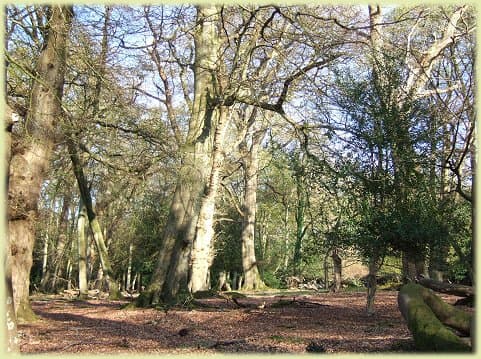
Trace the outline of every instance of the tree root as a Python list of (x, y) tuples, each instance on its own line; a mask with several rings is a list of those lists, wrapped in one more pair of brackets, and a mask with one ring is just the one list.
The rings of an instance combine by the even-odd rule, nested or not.
[(454, 328), (461, 333), (469, 335), (471, 331), (472, 319), (471, 315), (444, 302), (429, 289), (417, 284), (411, 283), (402, 287), (398, 296), (398, 303), (400, 311), (407, 323), (409, 329), (413, 336), (417, 349), (424, 351), (463, 352), (472, 351), (472, 347), (452, 331), (450, 328)]

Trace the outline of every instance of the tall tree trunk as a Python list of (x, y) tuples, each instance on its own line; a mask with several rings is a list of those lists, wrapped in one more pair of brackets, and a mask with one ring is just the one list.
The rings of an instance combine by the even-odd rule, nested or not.
[(328, 261), (329, 255), (329, 251), (325, 254), (324, 258), (323, 263), (324, 274), (323, 272), (324, 278), (324, 289), (329, 289), (329, 265)]
[[(472, 201), (471, 210), (471, 229), (472, 237), (470, 243), (470, 249), (468, 261), (469, 261), (469, 276), (471, 280), (473, 286), (475, 285), (474, 264), (475, 242), (475, 238), (478, 228), (476, 217), (476, 207)], [(476, 136), (477, 130), (475, 125), (473, 133), (473, 139), (470, 148), (471, 173), (472, 179), (471, 197), (474, 201), (476, 198), (478, 189), (476, 184), (477, 178), (477, 153), (475, 143), (476, 145)]]
[(404, 283), (413, 282), (415, 281), (417, 274), (416, 270), (415, 261), (411, 258), (409, 258), (413, 256), (407, 252), (403, 252), (402, 255), (402, 275), (403, 281)]
[[(5, 240), (6, 255), (3, 262), (5, 266), (5, 296), (6, 332), (6, 351), (10, 353), (19, 353), (19, 344), (17, 328), (17, 319), (14, 304), (14, 298), (12, 282), (12, 271), (10, 259), (7, 253), (10, 253), (8, 231)], [(6, 168), (9, 168), (11, 156), (11, 133), (13, 122), (12, 118), (13, 113), (7, 105), (5, 119), (7, 123), (5, 127), (6, 131), (4, 136), (5, 140), (6, 156)], [(7, 199), (9, 180), (9, 175), (7, 171), (5, 184), (2, 189), (4, 193)], [(1, 224), (4, 224), (3, 219), (2, 220)]]
[(217, 84), (220, 49), (218, 22), (220, 17), (220, 7), (213, 6), (197, 6), (197, 27), (194, 35), (195, 51), (194, 74), (194, 98), (186, 143), (183, 147), (183, 157), (176, 188), (171, 206), (167, 223), (164, 230), (158, 263), (147, 292), (139, 300), (139, 305), (153, 304), (161, 300), (171, 300), (176, 297), (179, 290), (188, 291), (189, 262), (192, 246), (195, 236), (202, 196), (209, 178), (211, 161), (211, 150), (218, 119), (215, 110), (216, 106), (213, 102), (218, 92)]
[(42, 273), (40, 283), (41, 288), (42, 284), (46, 282), (47, 276), (47, 272), (48, 256), (48, 252), (49, 240), (48, 229), (44, 237), (44, 243), (42, 253)]
[(188, 194), (179, 181), (176, 186), (168, 217), (167, 222), (163, 230), (162, 240), (156, 267), (146, 291), (138, 299), (137, 304), (141, 306), (156, 304), (162, 300), (162, 289), (166, 280), (171, 260), (172, 259), (177, 238), (182, 235), (183, 229), (183, 222), (186, 212), (186, 208), (189, 201)]
[(11, 267), (7, 260), (5, 274), (5, 300), (6, 322), (5, 320), (6, 328), (6, 341), (7, 339), (6, 351), (11, 353), (15, 353), (19, 352), (19, 341), (17, 329), (17, 320), (14, 305), (14, 297), (12, 284)]
[(245, 151), (244, 163), (245, 181), (245, 187), (243, 211), (243, 223), (241, 236), (242, 246), (242, 263), (244, 278), (243, 289), (248, 290), (261, 288), (265, 286), (259, 274), (255, 252), (255, 227), (257, 199), (257, 188), (259, 164), (258, 154), (260, 146), (265, 134), (265, 130), (255, 130), (253, 134), (249, 151)]
[(54, 267), (52, 280), (50, 286), (50, 291), (56, 292), (60, 284), (58, 284), (58, 280), (62, 278), (63, 273), (62, 272), (63, 268), (62, 268), (66, 243), (66, 236), (63, 234), (59, 234), (56, 245), (56, 249), (54, 263)]
[(52, 281), (50, 286), (50, 290), (55, 292), (59, 289), (59, 285), (64, 286), (64, 280), (58, 285), (58, 279), (64, 279), (63, 276), (64, 265), (65, 249), (68, 244), (69, 240), (68, 233), (68, 213), (70, 205), (70, 201), (69, 194), (63, 195), (63, 200), (62, 207), (57, 224), (58, 230), (58, 236), (56, 245), (56, 249), (53, 260), (54, 267), (53, 272), (53, 276)]
[(339, 292), (341, 288), (342, 276), (342, 259), (339, 255), (339, 251), (338, 248), (334, 248), (332, 252), (331, 257), (333, 261), (333, 266), (334, 282), (331, 291), (335, 292)]
[[(109, 290), (109, 297), (116, 298), (120, 295), (116, 284), (113, 280), (113, 274), (103, 233), (97, 215), (94, 210), (91, 195), (83, 169), (74, 133), (75, 125), (71, 123), (73, 129), (67, 129), (64, 134), (73, 167), (73, 169), (77, 182), (82, 202), (85, 207), (90, 229), (92, 233), (102, 269), (103, 277)], [(106, 65), (109, 47), (108, 40), (108, 31), (112, 9), (110, 6), (106, 6), (102, 34), (101, 49), (98, 60), (99, 67), (96, 73), (97, 75), (92, 102), (89, 107), (92, 111), (87, 115), (92, 119), (96, 117), (99, 111), (100, 97), (106, 69)]]
[(193, 293), (210, 289), (210, 282), (209, 277), (210, 269), (214, 256), (213, 250), (214, 230), (215, 201), (219, 186), (219, 175), (222, 168), (222, 164), (224, 155), (223, 152), (225, 133), (227, 126), (227, 107), (218, 107), (219, 115), (219, 119), (215, 133), (212, 158), (212, 165), (209, 182), (207, 190), (202, 199), (196, 231), (196, 236), (193, 245), (191, 257), (191, 275), (189, 285), (189, 290)]
[(33, 85), (30, 97), (30, 104), (26, 118), (23, 138), (14, 138), (14, 146), (9, 171), (8, 206), (8, 226), (10, 245), (10, 252), (12, 267), (12, 276), (14, 295), (14, 303), (18, 318), (30, 320), (33, 316), (28, 297), (30, 281), (29, 277), (32, 264), (32, 252), (35, 238), (34, 233), (34, 226), (37, 216), (37, 203), (42, 184), (46, 174), (54, 142), (55, 126), (62, 114), (61, 105), (64, 80), (67, 42), (73, 12), (70, 7), (58, 6), (53, 6), (48, 24), (48, 34), (45, 45), (40, 53), (36, 68), (36, 80)]
[[(5, 291), (6, 331), (6, 351), (10, 353), (19, 353), (19, 344), (17, 328), (17, 321), (14, 304), (14, 297), (12, 283), (12, 271), (10, 259), (7, 253), (10, 253), (8, 231), (5, 240), (4, 246), (6, 250), (4, 261), (1, 262), (5, 264)], [(11, 157), (11, 134), (13, 122), (13, 112), (7, 104), (5, 118), (6, 123), (4, 136), (5, 142), (4, 146), (6, 150), (6, 168), (9, 168)], [(5, 179), (4, 187), (2, 189), (4, 192), (5, 198), (7, 198), (9, 182), (9, 173), (7, 172)], [(4, 221), (3, 223), (3, 216), (1, 222), (3, 227)], [(6, 208), (6, 206), (2, 206), (2, 208)]]
[(184, 218), (183, 228), (184, 230), (178, 238), (175, 244), (173, 253), (168, 270), (166, 280), (162, 289), (162, 297), (165, 302), (175, 302), (179, 294), (187, 294), (189, 290), (188, 288), (190, 264), (190, 257), (193, 243), (195, 236), (195, 225), (198, 221), (201, 191), (195, 191), (196, 195), (192, 197), (187, 210), (187, 214)]
[(376, 256), (374, 256), (369, 259), (369, 272), (367, 280), (367, 301), (366, 310), (368, 315), (372, 315), (375, 311), (374, 304), (375, 300), (375, 296), (377, 289), (377, 275), (379, 268), (378, 262), (379, 258)]
[(289, 263), (289, 241), (290, 237), (289, 224), (289, 205), (287, 199), (285, 199), (284, 202), (284, 214), (283, 221), (285, 234), (284, 232), (284, 240), (283, 267), (285, 272), (287, 272)]
[(298, 162), (294, 165), (297, 167), (295, 170), (297, 200), (295, 217), (296, 221), (296, 239), (294, 247), (293, 264), (293, 272), (294, 276), (298, 276), (300, 273), (300, 265), (302, 257), (301, 251), (302, 249), (302, 243), (306, 233), (307, 228), (305, 224), (305, 215), (307, 195), (304, 180), (304, 159), (302, 158), (302, 154), (299, 154), (299, 158), (294, 161)]
[(114, 299), (119, 297), (119, 290), (113, 278), (113, 273), (108, 255), (107, 247), (106, 247), (103, 233), (97, 216), (93, 208), (93, 204), (91, 194), (83, 170), (82, 164), (76, 147), (72, 140), (68, 137), (67, 143), (74, 172), (78, 185), (81, 198), (85, 207), (89, 224), (97, 250), (103, 274), (104, 279), (107, 285), (109, 293), (109, 297)]
[(138, 273), (135, 273), (135, 274), (132, 281), (132, 286), (131, 284), (132, 291), (135, 291), (136, 286), (137, 282)]
[[(44, 240), (42, 255), (42, 274), (40, 282), (40, 290), (44, 292), (48, 292), (48, 283), (50, 279), (49, 270), (48, 263), (49, 265), (48, 257), (49, 251), (48, 253), (49, 242), (51, 241), (50, 234), (51, 229), (54, 216), (54, 212), (51, 212), (49, 218), (50, 216), (45, 233)], [(55, 199), (51, 199), (50, 208), (54, 208)]]
[(125, 289), (127, 292), (130, 291), (131, 287), (131, 283), (132, 267), (133, 246), (133, 243), (130, 243), (129, 246), (129, 252), (127, 270), (125, 282)]
[(85, 228), (87, 220), (87, 216), (86, 209), (83, 203), (82, 198), (79, 201), (79, 209), (77, 225), (78, 249), (78, 265), (79, 287), (79, 295), (80, 299), (86, 299), (88, 295), (88, 289), (87, 256), (87, 246), (88, 246)]

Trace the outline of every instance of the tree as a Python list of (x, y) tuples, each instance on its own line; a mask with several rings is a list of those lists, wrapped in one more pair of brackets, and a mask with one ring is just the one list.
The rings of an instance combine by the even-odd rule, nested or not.
[(260, 276), (255, 253), (255, 231), (257, 198), (257, 191), (259, 164), (259, 149), (265, 134), (265, 129), (257, 129), (253, 125), (246, 135), (245, 141), (242, 145), (244, 177), (244, 199), (242, 208), (243, 212), (241, 237), (242, 245), (242, 264), (244, 276), (243, 285), (243, 289), (247, 290), (258, 289), (265, 286)]
[[(426, 250), (430, 243), (445, 230), (438, 217), (432, 215), (433, 211), (439, 213), (440, 207), (436, 201), (424, 196), (428, 175), (424, 169), (425, 163), (423, 149), (425, 138), (420, 134), (428, 119), (424, 114), (429, 113), (429, 96), (439, 91), (449, 91), (449, 89), (427, 89), (432, 68), (440, 59), (444, 50), (459, 38), (451, 36), (459, 30), (459, 36), (465, 36), (465, 29), (456, 29), (455, 24), (466, 10), (462, 7), (455, 9), (447, 20), (439, 24), (440, 38), (427, 46), (421, 60), (415, 60), (413, 33), (417, 31), (417, 23), (411, 28), (403, 29), (407, 34), (406, 48), (407, 58), (396, 55), (397, 50), (390, 42), (389, 27), (383, 25), (384, 19), (380, 7), (369, 7), (369, 33), (363, 34), (368, 40), (369, 55), (360, 59), (358, 72), (369, 75), (358, 88), (355, 84), (362, 76), (355, 79), (344, 72), (339, 77), (351, 78), (340, 86), (346, 92), (334, 96), (334, 102), (344, 113), (353, 126), (334, 125), (342, 121), (333, 118), (329, 128), (345, 135), (343, 141), (352, 154), (358, 153), (358, 158), (351, 161), (343, 159), (339, 161), (347, 164), (346, 169), (366, 191), (361, 192), (364, 197), (358, 224), (372, 244), (359, 238), (356, 242), (365, 252), (369, 261), (371, 283), (368, 287), (368, 310), (373, 307), (369, 303), (375, 292), (375, 277), (384, 255), (378, 251), (387, 245), (404, 253), (406, 277), (415, 278), (417, 274), (423, 272)], [(416, 20), (423, 16), (416, 10), (412, 10)]]
[[(6, 333), (6, 351), (15, 353), (19, 351), (17, 325), (17, 319), (14, 304), (12, 277), (12, 270), (10, 261), (8, 255), (6, 255), (4, 261), (4, 271), (5, 279), (4, 283), (5, 287), (5, 295)], [(12, 113), (11, 109), (7, 105), (5, 118), (6, 124), (4, 138), (5, 138), (6, 158), (6, 167), (8, 170), (11, 156), (11, 128), (13, 124)], [(6, 241), (5, 246), (5, 253), (8, 254), (10, 251), (9, 236), (5, 236)], [(5, 176), (6, 180), (4, 190), (5, 199), (7, 196), (9, 176)]]
[(12, 277), (14, 293), (14, 304), (16, 309), (17, 317), (21, 319), (29, 319), (33, 317), (28, 298), (29, 292), (29, 277), (32, 260), (32, 252), (34, 241), (34, 225), (37, 214), (37, 203), (43, 180), (49, 164), (49, 160), (53, 147), (57, 123), (62, 115), (61, 103), (64, 81), (67, 43), (70, 26), (73, 15), (72, 8), (63, 6), (45, 7), (49, 16), (46, 20), (46, 26), (44, 44), (38, 58), (34, 74), (27, 74), (34, 76), (33, 83), (29, 96), (30, 100), (25, 119), (16, 125), (12, 132), (12, 154), (9, 171), (8, 206), (8, 226), (10, 246), (9, 254), (12, 265)]
[[(285, 113), (282, 107), (287, 98), (291, 84), (310, 70), (324, 66), (336, 57), (329, 54), (319, 60), (320, 54), (316, 49), (304, 68), (291, 64), (292, 73), (279, 84), (274, 75), (277, 67), (287, 63), (288, 44), (284, 44), (280, 36), (289, 26), (289, 17), (283, 19), (281, 28), (271, 32), (266, 32), (274, 16), (281, 14), (279, 9), (258, 7), (243, 9), (241, 18), (221, 7), (197, 7), (197, 29), (194, 33), (194, 95), (189, 122), (189, 129), (184, 147), (178, 185), (172, 205), (172, 218), (166, 226), (163, 246), (154, 280), (148, 292), (154, 293), (163, 290), (163, 297), (167, 299), (174, 297), (180, 288), (184, 288), (189, 267), (188, 262), (198, 229), (202, 192), (209, 193), (206, 189), (213, 157), (212, 144), (218, 119), (219, 109), (223, 106), (230, 107), (237, 103), (241, 103), (280, 113)], [(229, 37), (230, 31), (240, 31), (241, 38), (236, 39)], [(181, 201), (186, 204), (187, 211), (180, 211), (175, 215)], [(258, 42), (275, 44), (266, 44), (266, 49), (258, 46)], [(156, 302), (158, 295), (154, 295), (148, 302)], [(278, 99), (269, 103), (274, 93)], [(212, 223), (212, 221), (203, 218), (202, 223)], [(256, 78), (255, 86), (248, 80)], [(262, 88), (262, 93), (256, 93), (257, 88)], [(192, 164), (192, 159), (195, 154), (196, 161)], [(246, 54), (252, 61), (244, 59)], [(206, 231), (202, 233), (212, 233), (211, 229)], [(299, 32), (298, 28), (294, 27), (294, 32)], [(260, 64), (253, 67), (253, 62)], [(228, 18), (232, 23), (223, 20)], [(209, 216), (214, 215), (211, 210)]]
[(224, 140), (227, 127), (227, 109), (223, 106), (220, 110), (219, 118), (213, 141), (212, 160), (212, 166), (206, 190), (201, 201), (195, 236), (192, 248), (191, 259), (191, 273), (189, 283), (189, 291), (193, 293), (204, 290), (210, 289), (210, 268), (212, 264), (214, 256), (213, 250), (214, 230), (214, 218), (216, 198), (219, 186), (220, 179), (219, 173), (222, 168), (222, 163)]
[[(474, 170), (474, 22), (468, 6), (390, 8), (345, 6), (204, 5), (200, 6), (76, 7), (76, 22), (72, 29), (65, 23), (62, 36), (53, 36), (54, 6), (7, 7), (7, 89), (8, 111), (19, 115), (8, 116), (6, 126), (14, 141), (10, 179), (26, 181), (35, 199), (28, 208), (36, 217), (13, 212), (17, 198), (22, 206), (26, 203), (9, 183), (9, 219), (29, 218), (29, 241), (37, 237), (30, 286), (53, 292), (78, 283), (83, 298), (89, 285), (107, 280), (110, 294), (115, 295), (120, 282), (121, 289), (150, 284), (137, 303), (148, 305), (188, 298), (194, 293), (210, 289), (218, 281), (221, 288), (243, 287), (250, 290), (266, 284), (280, 288), (291, 274), (318, 280), (324, 269), (326, 288), (329, 284), (327, 263), (332, 263), (335, 290), (340, 290), (346, 253), (356, 253), (368, 266), (367, 312), (373, 313), (378, 275), (388, 256), (405, 256), (405, 279), (431, 273), (439, 278), (472, 280), (472, 205)], [(12, 171), (20, 158), (38, 143), (46, 155), (39, 166), (43, 173)], [(34, 60), (44, 58), (55, 38), (55, 61), (69, 70), (44, 74)], [(58, 113), (56, 124), (46, 115), (47, 104)], [(63, 89), (41, 92), (47, 80)], [(66, 47), (60, 39), (68, 29), (71, 35)]]
[(218, 120), (219, 110), (214, 101), (218, 90), (213, 82), (217, 77), (216, 68), (220, 50), (219, 45), (217, 24), (219, 13), (219, 8), (215, 6), (198, 6), (197, 11), (197, 26), (194, 34), (195, 50), (194, 73), (195, 82), (194, 87), (194, 97), (188, 132), (182, 155), (182, 162), (167, 224), (165, 225), (161, 249), (156, 270), (149, 286), (147, 302), (154, 304), (161, 298), (168, 301), (175, 297), (180, 290), (187, 291), (188, 277), (188, 261), (198, 219), (201, 197), (209, 176), (210, 149)]
[(87, 215), (85, 206), (83, 203), (82, 199), (79, 200), (78, 217), (77, 225), (78, 247), (78, 273), (79, 277), (78, 281), (79, 285), (79, 299), (86, 299), (88, 292), (87, 261), (87, 240), (85, 231), (85, 227), (87, 219)]

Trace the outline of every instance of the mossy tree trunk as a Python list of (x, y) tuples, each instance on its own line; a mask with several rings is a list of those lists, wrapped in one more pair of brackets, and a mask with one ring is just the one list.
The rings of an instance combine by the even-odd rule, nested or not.
[(61, 101), (63, 92), (68, 37), (73, 13), (71, 7), (61, 6), (52, 6), (46, 26), (42, 31), (46, 32), (45, 42), (38, 59), (35, 70), (35, 76), (29, 98), (29, 106), (25, 120), (20, 122), (16, 131), (12, 132), (13, 147), (9, 169), (8, 200), (8, 232), (10, 244), (10, 250), (8, 254), (12, 265), (12, 278), (14, 297), (14, 305), (18, 318), (29, 320), (34, 317), (29, 301), (30, 272), (32, 264), (32, 254), (35, 238), (35, 225), (38, 215), (37, 205), (42, 184), (45, 178), (54, 144), (57, 129), (56, 125), (62, 115)]
[(464, 334), (470, 335), (473, 322), (471, 315), (444, 302), (429, 289), (417, 284), (410, 283), (403, 286), (398, 295), (398, 302), (399, 308), (413, 336), (417, 349), (422, 351), (445, 352), (470, 352), (472, 348), (449, 328), (452, 328)]

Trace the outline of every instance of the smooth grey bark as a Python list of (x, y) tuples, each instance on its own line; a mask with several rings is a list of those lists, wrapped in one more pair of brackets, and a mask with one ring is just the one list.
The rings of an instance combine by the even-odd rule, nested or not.
[(244, 156), (243, 160), (244, 174), (244, 184), (245, 190), (244, 194), (243, 217), (241, 238), (242, 244), (242, 264), (244, 276), (243, 289), (248, 290), (261, 288), (265, 286), (260, 276), (255, 253), (255, 227), (257, 199), (257, 190), (259, 163), (259, 149), (265, 134), (266, 130), (262, 129), (258, 130), (251, 129), (251, 143), (248, 149), (246, 142), (244, 145)]
[(80, 198), (79, 203), (79, 209), (77, 225), (78, 249), (78, 266), (79, 288), (79, 295), (80, 299), (86, 299), (88, 295), (88, 279), (87, 256), (87, 249), (88, 245), (87, 240), (85, 229), (87, 221), (87, 216), (86, 209), (84, 205), (82, 200)]
[(214, 257), (213, 249), (214, 233), (214, 224), (215, 204), (220, 182), (220, 172), (222, 168), (224, 154), (223, 148), (228, 121), (227, 120), (227, 107), (221, 107), (216, 110), (219, 111), (219, 119), (214, 137), (214, 143), (212, 153), (212, 164), (209, 182), (206, 188), (206, 192), (202, 198), (196, 230), (196, 234), (193, 245), (191, 256), (191, 270), (189, 286), (189, 291), (193, 293), (210, 289), (210, 270)]
[[(44, 242), (42, 254), (42, 274), (40, 282), (40, 290), (46, 292), (48, 289), (48, 283), (50, 278), (50, 274), (48, 264), (49, 264), (48, 257), (49, 253), (48, 249), (50, 240), (51, 240), (50, 235), (51, 228), (53, 224), (54, 219), (54, 215), (51, 214), (46, 228), (44, 238), (43, 240)], [(50, 204), (50, 208), (54, 208), (54, 200), (53, 198)]]
[(132, 266), (133, 248), (133, 243), (130, 243), (129, 246), (129, 254), (128, 258), (127, 271), (125, 281), (125, 287), (126, 291), (130, 291), (131, 287)]
[(186, 142), (182, 148), (182, 161), (178, 179), (167, 222), (163, 232), (160, 253), (156, 269), (145, 295), (139, 298), (138, 305), (155, 304), (161, 300), (170, 301), (176, 297), (179, 291), (188, 291), (189, 260), (193, 243), (195, 236), (202, 196), (208, 182), (210, 171), (212, 143), (218, 120), (216, 113), (214, 101), (218, 90), (215, 83), (218, 73), (218, 61), (220, 54), (220, 47), (218, 23), (221, 9), (217, 6), (197, 6), (197, 24), (194, 34), (195, 53), (194, 72), (194, 99)]
[(63, 92), (68, 35), (73, 15), (72, 8), (64, 6), (52, 6), (46, 29), (48, 36), (40, 54), (35, 68), (36, 76), (31, 90), (29, 107), (27, 113), (24, 130), (16, 133), (24, 133), (22, 138), (13, 138), (12, 155), (9, 168), (8, 208), (8, 226), (10, 245), (9, 254), (12, 266), (12, 277), (14, 296), (14, 303), (18, 318), (28, 320), (34, 317), (29, 301), (30, 270), (32, 265), (32, 254), (35, 237), (34, 230), (37, 214), (37, 204), (42, 183), (46, 174), (53, 148), (56, 128), (56, 123), (62, 115), (61, 101)]
[(62, 208), (59, 216), (57, 225), (58, 227), (58, 235), (53, 258), (53, 277), (50, 284), (50, 290), (56, 292), (59, 288), (59, 286), (62, 286), (64, 282), (60, 284), (58, 282), (59, 279), (63, 279), (63, 275), (65, 254), (65, 249), (68, 245), (69, 239), (67, 226), (68, 222), (68, 213), (70, 202), (69, 194), (65, 194), (63, 198)]

